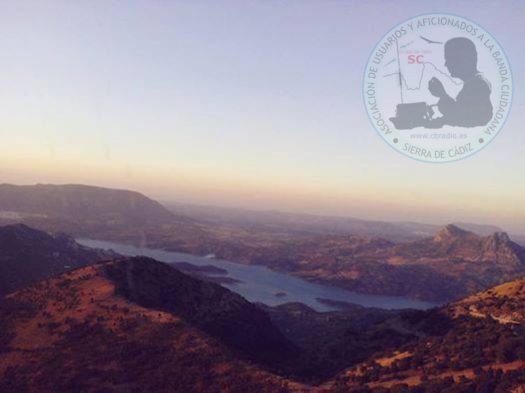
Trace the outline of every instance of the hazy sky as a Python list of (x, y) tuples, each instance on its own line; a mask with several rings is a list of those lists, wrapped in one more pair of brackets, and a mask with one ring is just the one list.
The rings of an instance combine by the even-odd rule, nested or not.
[[(461, 220), (499, 224), (511, 231), (525, 233), (525, 101), (522, 93), (525, 58), (523, 47), (525, 8), (522, 1), (390, 1), (280, 0), (92, 1), (0, 0), (0, 132), (0, 181), (15, 183), (83, 183), (135, 189), (156, 198), (210, 204), (357, 216), (362, 218), (408, 220), (442, 223)], [(455, 13), (474, 20), (494, 35), (505, 49), (513, 71), (515, 90), (514, 105), (506, 126), (492, 144), (471, 159), (449, 164), (425, 164), (404, 157), (387, 146), (371, 127), (362, 104), (361, 87), (364, 67), (375, 44), (391, 27), (410, 17), (429, 12)]]

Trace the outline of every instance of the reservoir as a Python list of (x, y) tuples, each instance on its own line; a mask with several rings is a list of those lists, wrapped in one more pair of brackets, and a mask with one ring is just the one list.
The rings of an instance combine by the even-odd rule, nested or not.
[(318, 302), (319, 298), (356, 304), (367, 307), (373, 307), (385, 309), (427, 309), (437, 306), (436, 304), (403, 297), (362, 294), (335, 287), (315, 283), (284, 273), (274, 271), (260, 265), (245, 265), (219, 259), (197, 256), (183, 253), (144, 248), (112, 242), (86, 239), (77, 239), (78, 243), (88, 247), (111, 250), (125, 256), (147, 256), (166, 263), (187, 262), (194, 265), (203, 266), (211, 265), (227, 271), (222, 277), (227, 277), (241, 282), (221, 284), (227, 288), (241, 295), (251, 302), (257, 302), (272, 306), (292, 302), (300, 302), (318, 311), (328, 311), (337, 310), (337, 307)]

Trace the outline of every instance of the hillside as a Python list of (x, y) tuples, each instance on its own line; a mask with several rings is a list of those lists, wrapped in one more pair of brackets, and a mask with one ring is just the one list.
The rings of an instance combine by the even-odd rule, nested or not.
[(464, 315), (468, 315), (480, 318), (485, 318), (490, 317), (502, 323), (511, 324), (525, 324), (525, 278), (521, 278), (513, 281), (502, 284), (483, 292), (472, 295), (456, 303), (451, 306), (451, 311), (455, 316)]
[(525, 302), (524, 279), (518, 279), (477, 294), (442, 308), (425, 312), (409, 312), (385, 322), (394, 328), (410, 332), (419, 339), (374, 356), (369, 360), (348, 370), (326, 386), (338, 392), (370, 392), (374, 391), (391, 392), (510, 392), (525, 384)]
[[(8, 295), (0, 305), (0, 392), (34, 391), (43, 392), (157, 391), (162, 392), (363, 392), (507, 392), (525, 382), (524, 279), (519, 279), (471, 296), (439, 309), (396, 313), (350, 306), (346, 312), (318, 313), (301, 304), (289, 304), (273, 308), (254, 305), (219, 285), (190, 277), (167, 265), (148, 258), (120, 258), (73, 270)], [(344, 370), (334, 377), (333, 371)]]
[[(143, 257), (117, 260), (74, 270), (10, 295), (0, 307), (0, 392), (27, 391), (51, 392), (150, 391), (166, 392), (219, 391), (244, 392), (248, 390), (267, 392), (285, 391), (286, 381), (266, 370), (279, 368), (296, 350), (273, 325), (266, 314), (239, 296), (215, 284), (201, 281), (185, 275), (165, 264)], [(289, 391), (300, 385), (291, 382)]]
[(412, 340), (412, 336), (394, 330), (384, 322), (399, 314), (399, 311), (391, 311), (351, 305), (344, 311), (318, 312), (301, 303), (287, 303), (276, 307), (260, 306), (267, 312), (274, 323), (290, 340), (302, 350), (301, 355), (294, 360), (295, 370), (300, 371), (301, 379), (313, 384), (319, 384), (333, 377), (349, 366), (364, 361), (378, 352), (383, 351), (387, 348), (394, 348)]
[(99, 250), (89, 249), (78, 244), (71, 238), (65, 234), (51, 235), (28, 227), (21, 224), (0, 227), (0, 296), (67, 270), (114, 257), (114, 253)]

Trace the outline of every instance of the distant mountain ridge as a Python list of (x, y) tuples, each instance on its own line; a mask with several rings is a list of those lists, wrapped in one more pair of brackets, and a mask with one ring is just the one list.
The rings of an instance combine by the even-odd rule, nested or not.
[[(165, 247), (169, 242), (178, 243), (181, 251), (198, 251), (210, 253), (225, 230), (236, 236), (251, 233), (258, 233), (262, 236), (287, 236), (296, 237), (314, 235), (355, 235), (385, 238), (395, 242), (415, 240), (431, 236), (440, 228), (436, 225), (408, 222), (391, 222), (359, 219), (350, 217), (325, 216), (274, 211), (255, 211), (183, 204), (166, 203), (165, 206), (137, 192), (84, 185), (54, 185), (50, 184), (22, 185), (0, 184), (0, 223), (23, 222), (33, 227), (53, 232), (62, 231), (78, 236), (90, 236), (99, 235), (98, 239), (115, 240), (123, 239), (143, 242), (142, 238), (156, 247)], [(496, 226), (465, 223), (456, 223), (460, 227), (484, 236), (502, 230)], [(179, 234), (172, 241), (166, 232), (172, 232), (175, 228)], [(191, 237), (199, 237), (199, 244), (192, 243)], [(136, 230), (128, 230), (132, 225)]]
[[(277, 211), (262, 211), (227, 208), (212, 206), (205, 206), (166, 202), (165, 204), (170, 210), (175, 211), (205, 223), (238, 226), (244, 228), (266, 230), (286, 230), (314, 234), (349, 234), (383, 238), (394, 241), (407, 241), (431, 236), (440, 229), (440, 225), (411, 222), (384, 221), (359, 219), (352, 217), (333, 216), (283, 212)], [(483, 236), (502, 230), (498, 226), (456, 222), (455, 225)]]
[[(396, 245), (393, 248), (394, 255), (406, 258), (407, 262), (420, 261), (424, 258), (446, 258), (450, 259), (459, 258), (466, 261), (475, 262), (491, 262), (508, 266), (515, 266), (517, 267), (525, 265), (525, 250), (520, 246), (512, 241), (506, 232), (496, 232), (488, 236), (480, 236), (465, 230), (455, 225), (447, 225), (439, 231), (434, 237)], [(422, 248), (423, 252), (417, 253)]]
[(0, 224), (23, 223), (35, 228), (44, 230), (48, 232), (65, 232), (76, 237), (84, 237), (96, 236), (103, 239), (107, 238), (116, 233), (122, 233), (134, 228), (139, 232), (133, 237), (140, 238), (165, 227), (168, 232), (176, 229), (181, 233), (189, 233), (193, 236), (200, 231), (189, 218), (173, 213), (157, 202), (137, 192), (82, 185), (58, 185), (42, 184), (22, 186), (6, 184), (0, 184)]
[(123, 219), (129, 223), (146, 222), (165, 222), (176, 218), (175, 214), (166, 209), (159, 203), (146, 197), (138, 192), (81, 185), (58, 185), (40, 184), (29, 186), (21, 186), (6, 184), (0, 184), (0, 210), (32, 214), (36, 216), (58, 217), (68, 220), (101, 218), (109, 220), (116, 220)]
[[(189, 226), (198, 223), (205, 227), (211, 225), (232, 226), (247, 229), (265, 231), (286, 231), (299, 234), (350, 234), (384, 238), (394, 241), (407, 241), (430, 236), (440, 228), (438, 225), (412, 222), (401, 222), (357, 219), (352, 217), (327, 216), (299, 213), (289, 213), (277, 211), (261, 211), (194, 205), (166, 202), (162, 204), (138, 192), (121, 189), (115, 189), (77, 184), (55, 185), (51, 184), (17, 185), (0, 183), (0, 221), (7, 220), (30, 223), (49, 224), (53, 220), (59, 221), (56, 226), (71, 224), (80, 219), (88, 221), (85, 225), (102, 224), (115, 226), (124, 223), (139, 225), (183, 223)], [(502, 231), (498, 226), (456, 222), (455, 225), (483, 236)], [(525, 238), (517, 236), (521, 243)]]

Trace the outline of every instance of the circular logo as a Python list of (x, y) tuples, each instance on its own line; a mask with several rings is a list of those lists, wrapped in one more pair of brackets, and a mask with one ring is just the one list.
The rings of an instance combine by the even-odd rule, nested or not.
[(513, 92), (512, 76), (508, 60), (503, 50), (494, 37), (477, 24), (458, 16), (443, 14), (429, 14), (415, 17), (398, 25), (388, 32), (373, 50), (366, 67), (363, 86), (364, 102), (372, 125), (385, 141), (402, 154), (418, 160), (429, 162), (451, 162), (471, 156), (492, 141), (503, 126), (510, 110)]

